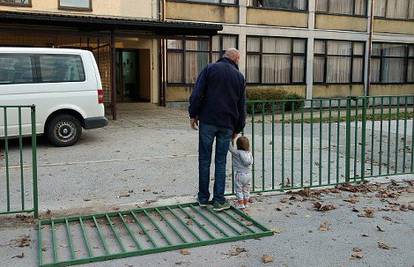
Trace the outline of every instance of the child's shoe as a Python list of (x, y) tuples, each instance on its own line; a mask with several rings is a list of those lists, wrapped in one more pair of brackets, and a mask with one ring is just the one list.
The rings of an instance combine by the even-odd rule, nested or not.
[(248, 208), (249, 207), (249, 203), (251, 203), (249, 199), (244, 199), (243, 202), (243, 206), (244, 204), (245, 208)]
[(244, 204), (244, 201), (242, 200), (238, 200), (235, 205), (235, 208), (240, 209), (245, 209), (246, 208)]

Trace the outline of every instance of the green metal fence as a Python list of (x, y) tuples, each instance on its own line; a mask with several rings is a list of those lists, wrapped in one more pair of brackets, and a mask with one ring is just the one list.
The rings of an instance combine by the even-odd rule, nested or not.
[[(248, 101), (248, 110), (249, 116), (248, 123), (243, 134), (249, 137), (255, 162), (252, 169), (252, 192), (260, 192), (295, 189), (307, 187), (319, 187), (360, 181), (366, 178), (395, 175), (412, 174), (414, 165), (413, 143), (414, 129), (413, 125), (414, 109), (414, 96), (382, 96), (380, 97), (357, 97), (307, 100), (253, 101)], [(234, 185), (232, 189), (234, 194)]]
[(149, 208), (144, 208), (125, 211), (97, 214), (39, 221), (38, 228), (38, 244), (39, 266), (66, 266), (121, 258), (162, 252), (185, 248), (190, 248), (227, 242), (271, 236), (272, 231), (263, 226), (244, 213), (234, 208), (218, 213), (209, 208), (202, 208), (195, 203), (176, 205)]
[(36, 218), (38, 217), (38, 200), (37, 177), (36, 134), (36, 121), (35, 106), (0, 106), (0, 214), (33, 213)]

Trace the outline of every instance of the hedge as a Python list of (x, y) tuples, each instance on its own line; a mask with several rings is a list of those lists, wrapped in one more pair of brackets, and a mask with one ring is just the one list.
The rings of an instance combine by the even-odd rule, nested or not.
[[(304, 98), (299, 95), (295, 93), (289, 93), (284, 90), (276, 89), (247, 89), (246, 93), (248, 101), (249, 100), (289, 100), (287, 101), (274, 102), (274, 106), (275, 112), (281, 112), (283, 109), (283, 103), (285, 103), (285, 111), (291, 111), (293, 107), (297, 110), (304, 106)], [(254, 106), (255, 114), (261, 114), (264, 109), (265, 114), (272, 114), (272, 103), (255, 103)], [(253, 103), (249, 103), (247, 106), (247, 111), (250, 115), (253, 110)]]

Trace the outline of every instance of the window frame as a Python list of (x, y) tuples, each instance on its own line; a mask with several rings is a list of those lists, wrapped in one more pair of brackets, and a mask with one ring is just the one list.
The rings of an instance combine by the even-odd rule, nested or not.
[[(246, 49), (248, 44), (247, 43), (249, 38), (255, 38), (260, 40), (260, 52), (250, 52), (246, 50), (245, 64), (246, 76), (246, 84), (256, 86), (260, 85), (264, 86), (279, 85), (306, 85), (307, 75), (307, 70), (306, 72), (308, 54), (307, 53), (308, 39), (306, 38), (288, 37), (280, 36), (246, 35)], [(263, 55), (290, 55), (290, 78), (289, 76), (290, 83), (263, 83)], [(263, 53), (263, 38), (276, 38), (291, 39), (291, 48), (290, 53)], [(248, 60), (247, 62), (248, 55), (252, 55), (259, 56), (259, 82), (249, 82), (247, 79), (247, 68)], [(292, 82), (293, 78), (293, 58), (296, 56), (303, 56), (305, 61), (304, 68), (303, 67), (304, 75), (303, 82)], [(294, 53), (294, 40), (301, 40), (305, 41), (305, 49), (304, 53)]]
[(89, 7), (87, 8), (77, 7), (73, 7), (61, 5), (61, 0), (57, 0), (58, 2), (58, 10), (75, 11), (83, 11), (92, 12), (93, 10), (92, 4), (92, 0), (88, 0), (89, 2)]
[(8, 3), (0, 2), (1, 7), (2, 6), (6, 6), (21, 7), (32, 7), (32, 0), (28, 0), (28, 3), (27, 4), (15, 3)]
[(330, 12), (330, 0), (327, 0), (327, 11), (318, 11), (317, 7), (317, 3), (315, 3), (315, 14), (329, 15), (338, 16), (356, 17), (359, 18), (368, 18), (368, 1), (370, 0), (364, 0), (365, 2), (365, 13), (362, 15), (357, 15), (355, 14), (356, 4), (356, 0), (352, 0), (353, 2), (353, 10), (352, 14), (345, 14), (334, 12)]
[[(413, 4), (414, 6), (414, 2), (412, 3), (412, 2), (409, 1), (406, 9), (407, 11), (406, 18), (397, 18), (387, 17), (388, 3), (389, 3), (388, 0), (385, 0), (385, 5), (384, 16), (378, 16), (374, 14), (374, 18), (379, 19), (391, 20), (400, 21), (414, 21), (414, 16), (413, 18), (409, 18), (409, 14), (410, 8), (411, 3)], [(375, 9), (374, 12), (375, 14)]]
[[(354, 41), (334, 39), (314, 39), (314, 46), (316, 41), (324, 41), (325, 45), (324, 53), (322, 54), (314, 52), (314, 57), (313, 64), (315, 63), (315, 57), (324, 58), (324, 63), (323, 82), (315, 82), (314, 75), (313, 78), (313, 84), (316, 85), (359, 85), (364, 84), (365, 62), (366, 46), (366, 42), (362, 41)], [(328, 57), (344, 57), (351, 58), (350, 78), (350, 82), (343, 83), (339, 82), (327, 82), (327, 72), (328, 63), (327, 65)], [(351, 42), (351, 55), (328, 55), (328, 47), (327, 43), (330, 41), (337, 42)], [(363, 58), (362, 77), (362, 82), (353, 82), (353, 77), (354, 65), (353, 63), (355, 58)], [(354, 43), (362, 43), (364, 46), (363, 51), (365, 52), (361, 55), (354, 55)], [(313, 70), (312, 76), (313, 75), (315, 74), (315, 69), (313, 65)]]
[[(258, 9), (270, 10), (279, 11), (297, 12), (300, 13), (308, 13), (309, 11), (309, 0), (306, 0), (306, 8), (304, 9), (296, 9), (290, 8), (292, 9), (285, 8), (267, 7), (263, 7), (257, 6), (253, 1), (250, 6), (248, 6), (249, 8)], [(293, 6), (293, 1), (292, 4)]]
[[(195, 83), (186, 82), (186, 53), (191, 52), (208, 53), (209, 59), (209, 63), (213, 62), (212, 61), (212, 55), (215, 53), (220, 53), (220, 57), (222, 57), (224, 51), (223, 48), (223, 36), (232, 36), (236, 37), (236, 44), (238, 49), (238, 43), (239, 39), (238, 35), (234, 34), (217, 34), (220, 38), (220, 50), (218, 51), (213, 50), (212, 45), (212, 40), (208, 37), (203, 37), (183, 36), (179, 38), (172, 38), (168, 40), (178, 40), (182, 42), (182, 49), (168, 48), (167, 46), (167, 61), (168, 59), (168, 54), (169, 52), (182, 54), (183, 62), (181, 69), (181, 82), (169, 82), (168, 71), (169, 64), (167, 63), (167, 85), (178, 86), (193, 86)], [(209, 51), (203, 51), (187, 49), (186, 45), (186, 41), (190, 40), (203, 41), (209, 41)]]
[[(396, 56), (385, 56), (384, 53), (384, 49), (381, 47), (380, 55), (379, 56), (375, 55), (371, 55), (371, 59), (369, 60), (375, 59), (379, 59), (380, 61), (379, 72), (379, 82), (371, 82), (371, 84), (382, 85), (386, 85), (388, 84), (393, 85), (410, 84), (414, 84), (414, 80), (410, 82), (408, 82), (408, 66), (409, 60), (414, 60), (414, 55), (410, 56), (409, 55), (409, 49), (410, 45), (414, 50), (414, 44), (408, 43), (403, 43), (381, 42), (373, 42), (373, 44), (382, 44), (380, 45), (386, 44), (390, 44), (401, 45), (405, 47), (405, 53), (404, 57)], [(404, 61), (404, 81), (402, 82), (384, 82), (383, 79), (383, 67), (384, 59), (388, 59), (386, 58), (394, 58), (403, 59)], [(371, 73), (368, 74), (371, 75)]]
[(169, 2), (185, 3), (192, 4), (212, 5), (222, 6), (225, 7), (232, 7), (239, 6), (239, 0), (235, 0), (235, 2), (234, 4), (228, 3), (223, 3), (223, 0), (219, 0), (219, 3), (203, 2), (194, 1), (190, 0), (166, 0)]

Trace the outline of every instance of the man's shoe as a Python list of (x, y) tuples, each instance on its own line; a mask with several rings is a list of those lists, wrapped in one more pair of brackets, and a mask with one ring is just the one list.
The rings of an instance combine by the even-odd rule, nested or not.
[(210, 201), (206, 201), (208, 202), (203, 201), (203, 202), (198, 200), (198, 203), (200, 207), (206, 207), (210, 204), (212, 204), (212, 202)]
[(213, 210), (216, 211), (221, 211), (226, 210), (231, 208), (230, 202), (226, 201), (222, 203), (216, 202), (214, 202), (213, 206)]

